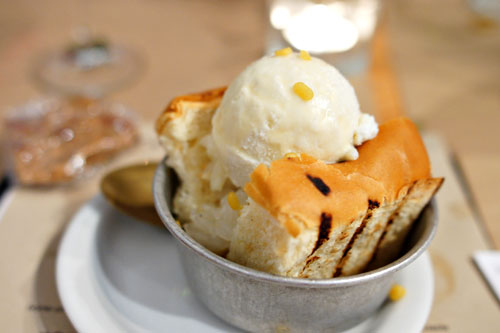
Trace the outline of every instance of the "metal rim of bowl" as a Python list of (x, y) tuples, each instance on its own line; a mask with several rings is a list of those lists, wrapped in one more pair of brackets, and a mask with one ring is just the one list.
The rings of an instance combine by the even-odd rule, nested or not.
[(403, 268), (412, 262), (425, 251), (436, 233), (437, 227), (437, 212), (434, 200), (424, 210), (428, 208), (433, 210), (431, 217), (432, 221), (426, 224), (421, 236), (412, 247), (401, 257), (387, 265), (374, 270), (346, 277), (339, 277), (327, 279), (310, 279), (278, 276), (243, 266), (222, 257), (210, 251), (196, 241), (183, 230), (176, 222), (172, 216), (167, 204), (165, 182), (167, 175), (166, 157), (164, 157), (160, 163), (155, 173), (153, 184), (153, 190), (155, 206), (160, 217), (163, 222), (172, 235), (176, 238), (185, 246), (191, 249), (198, 255), (202, 257), (223, 269), (257, 280), (294, 287), (309, 288), (319, 288), (346, 287), (363, 283), (381, 278), (386, 275), (391, 274)]

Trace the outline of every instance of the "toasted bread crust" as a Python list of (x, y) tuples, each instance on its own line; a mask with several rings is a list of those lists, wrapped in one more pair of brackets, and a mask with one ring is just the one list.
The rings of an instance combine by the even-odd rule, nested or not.
[(300, 158), (292, 157), (273, 162), (270, 167), (261, 165), (255, 169), (245, 189), (250, 198), (266, 209), (288, 232), (291, 237), (296, 238), (307, 232), (315, 231), (317, 240), (306, 256), (294, 263), (290, 269), (279, 274), (289, 276), (307, 278), (329, 278), (356, 274), (362, 272), (379, 251), (374, 267), (379, 267), (395, 259), (400, 253), (407, 233), (419, 214), (441, 185), (443, 178), (430, 178), (430, 164), (424, 145), (414, 124), (404, 117), (381, 124), (378, 136), (359, 147), (359, 160), (329, 165), (304, 154)]
[(424, 145), (414, 124), (406, 118), (398, 118), (380, 126), (380, 131), (376, 138), (367, 142), (358, 148), (360, 156), (357, 160), (329, 165), (304, 154), (300, 160), (296, 158), (286, 158), (273, 162), (270, 167), (259, 165), (252, 174), (250, 182), (245, 186), (245, 190), (251, 198), (265, 208), (286, 227), (290, 234), (295, 237), (305, 228), (316, 228), (320, 226), (322, 213), (332, 215), (332, 228), (342, 224), (347, 224), (356, 219), (367, 211), (370, 201), (378, 203), (394, 201), (403, 187), (420, 179), (430, 178), (429, 160)]
[(168, 105), (156, 121), (155, 127), (157, 134), (161, 135), (164, 132), (167, 125), (171, 120), (183, 116), (187, 107), (199, 106), (196, 108), (201, 111), (206, 109), (210, 109), (212, 106), (216, 108), (220, 102), (227, 88), (228, 87), (221, 87), (219, 88), (213, 89), (202, 92), (179, 96), (174, 98)]
[(385, 228), (378, 241), (375, 252), (369, 264), (368, 268), (377, 268), (391, 261), (403, 247), (405, 241), (412, 227), (413, 223), (417, 218), (425, 205), (429, 202), (442, 185), (444, 178), (430, 178), (418, 180), (414, 183), (402, 202), (389, 218), (386, 224)]

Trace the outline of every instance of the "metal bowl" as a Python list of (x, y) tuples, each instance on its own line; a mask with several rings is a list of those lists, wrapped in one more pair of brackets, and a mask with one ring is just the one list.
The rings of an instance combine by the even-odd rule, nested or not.
[(169, 208), (175, 189), (175, 173), (162, 162), (156, 172), (153, 187), (156, 208), (164, 224), (177, 240), (177, 246), (187, 281), (193, 291), (206, 307), (219, 317), (237, 327), (251, 332), (296, 332), (341, 331), (357, 325), (375, 312), (382, 304), (386, 298), (393, 282), (393, 274), (412, 262), (425, 251), (436, 232), (437, 220), (433, 201), (424, 209), (412, 232), (412, 237), (408, 241), (407, 252), (392, 263), (378, 269), (352, 276), (316, 280), (276, 276), (239, 265), (215, 254), (205, 248), (188, 235), (175, 221)]

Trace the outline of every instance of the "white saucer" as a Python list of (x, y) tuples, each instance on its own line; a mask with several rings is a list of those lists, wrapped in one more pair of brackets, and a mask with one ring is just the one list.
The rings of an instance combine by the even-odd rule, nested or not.
[[(97, 196), (82, 207), (69, 224), (60, 245), (57, 260), (56, 274), (58, 291), (67, 315), (79, 332), (227, 332), (238, 332), (238, 330), (212, 315), (193, 295), (186, 283), (177, 255), (174, 240), (166, 230), (144, 224), (123, 215), (108, 205), (101, 196)], [(361, 324), (346, 332), (350, 333), (371, 332), (419, 332), (423, 329), (432, 305), (434, 285), (432, 267), (428, 254), (424, 253), (418, 260), (397, 274), (396, 283), (402, 284), (407, 290), (406, 296), (399, 302), (387, 303), (373, 316)]]

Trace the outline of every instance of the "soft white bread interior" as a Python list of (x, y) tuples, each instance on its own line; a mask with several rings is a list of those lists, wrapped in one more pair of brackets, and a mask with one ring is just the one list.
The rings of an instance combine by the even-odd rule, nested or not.
[(313, 248), (317, 238), (317, 234), (316, 230), (309, 230), (302, 233), (296, 237), (291, 236), (283, 225), (282, 225), (266, 210), (249, 198), (248, 204), (243, 208), (236, 227), (227, 258), (240, 264), (277, 275), (285, 275), (295, 263), (304, 261), (307, 255)]
[[(215, 253), (222, 254), (227, 252), (232, 233), (238, 214), (227, 205), (225, 198), (227, 193), (236, 189), (227, 179), (210, 152), (213, 147), (210, 134), (211, 130), (211, 119), (223, 95), (225, 88), (221, 88), (205, 92), (177, 97), (171, 102), (156, 122), (156, 129), (160, 142), (166, 151), (168, 157), (167, 164), (175, 170), (180, 180), (180, 185), (174, 198), (174, 211), (188, 233), (200, 243)], [(241, 190), (239, 194), (241, 200), (246, 200), (246, 196)]]

